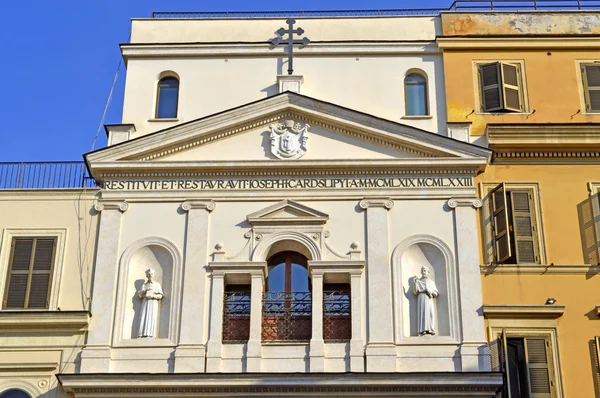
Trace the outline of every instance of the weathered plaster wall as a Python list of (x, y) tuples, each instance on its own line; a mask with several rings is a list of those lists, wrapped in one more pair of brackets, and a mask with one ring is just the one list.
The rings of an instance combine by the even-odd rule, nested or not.
[(509, 12), (463, 13), (454, 12), (441, 14), (442, 32), (443, 36), (482, 35), (556, 35), (581, 34), (600, 34), (600, 16), (595, 12), (555, 12), (548, 11), (544, 12), (513, 13)]
[[(600, 114), (586, 114), (582, 86), (582, 81), (577, 61), (598, 59), (598, 50), (523, 50), (510, 49), (504, 51), (490, 50), (482, 51), (462, 50), (444, 50), (444, 58), (448, 122), (472, 122), (471, 135), (483, 135), (487, 123), (577, 123), (600, 122)], [(525, 94), (529, 107), (529, 113), (482, 113), (478, 101), (479, 80), (476, 62), (485, 62), (488, 61), (524, 61), (523, 75), (526, 87)]]

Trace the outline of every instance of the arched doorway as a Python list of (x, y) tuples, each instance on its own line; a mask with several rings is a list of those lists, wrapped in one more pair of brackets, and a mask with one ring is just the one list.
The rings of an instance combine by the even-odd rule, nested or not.
[(275, 254), (268, 259), (268, 275), (263, 303), (262, 341), (309, 341), (312, 334), (312, 305), (311, 286), (308, 271), (308, 260), (303, 254), (292, 251), (283, 251)]

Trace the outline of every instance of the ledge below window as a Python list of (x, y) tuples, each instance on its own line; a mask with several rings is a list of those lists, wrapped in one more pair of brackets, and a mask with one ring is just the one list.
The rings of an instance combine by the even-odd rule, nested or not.
[(483, 313), (486, 318), (506, 318), (515, 319), (513, 318), (555, 319), (563, 315), (565, 310), (566, 305), (552, 304), (554, 305), (536, 304), (483, 304)]
[(406, 116), (402, 116), (401, 119), (414, 120), (428, 120), (433, 118), (433, 116), (431, 115), (404, 115)]
[(177, 122), (180, 120), (177, 118), (151, 118), (153, 119), (149, 119), (148, 122)]
[(32, 332), (39, 332), (39, 329), (49, 330), (64, 329), (69, 329), (74, 331), (87, 329), (91, 316), (90, 311), (58, 311), (54, 310), (44, 311), (16, 310), (4, 310), (0, 312), (0, 330), (15, 329), (21, 329)]

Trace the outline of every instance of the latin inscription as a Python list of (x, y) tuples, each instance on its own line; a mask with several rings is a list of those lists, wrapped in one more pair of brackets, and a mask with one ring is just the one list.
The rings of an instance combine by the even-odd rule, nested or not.
[(460, 187), (473, 187), (473, 181), (471, 177), (418, 177), (390, 178), (350, 178), (344, 179), (310, 178), (260, 179), (201, 179), (133, 181), (129, 180), (105, 181), (103, 189), (110, 190), (122, 191), (137, 190), (228, 190), (285, 189), (345, 189), (386, 188), (437, 188)]

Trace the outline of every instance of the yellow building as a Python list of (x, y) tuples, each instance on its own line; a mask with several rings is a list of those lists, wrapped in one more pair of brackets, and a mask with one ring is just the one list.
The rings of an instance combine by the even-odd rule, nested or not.
[(600, 299), (596, 293), (600, 290), (599, 227), (600, 219), (598, 193), (600, 186), (600, 28), (597, 12), (515, 12), (441, 13), (442, 34), (437, 41), (443, 52), (447, 106), (449, 124), (471, 142), (486, 146), (494, 151), (491, 163), (476, 180), (482, 200), (480, 246), (481, 273), (487, 333), (492, 349), (496, 369), (506, 369), (511, 397), (600, 397), (596, 335), (600, 335)]

